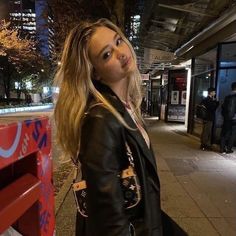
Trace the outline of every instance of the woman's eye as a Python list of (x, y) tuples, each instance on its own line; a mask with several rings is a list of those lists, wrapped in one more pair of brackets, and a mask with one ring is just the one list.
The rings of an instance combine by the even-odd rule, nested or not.
[(106, 52), (102, 55), (104, 56), (102, 57), (104, 60), (110, 57), (111, 53), (112, 52)]
[(121, 44), (123, 40), (121, 39), (123, 38), (119, 37), (116, 42), (116, 44), (117, 46)]

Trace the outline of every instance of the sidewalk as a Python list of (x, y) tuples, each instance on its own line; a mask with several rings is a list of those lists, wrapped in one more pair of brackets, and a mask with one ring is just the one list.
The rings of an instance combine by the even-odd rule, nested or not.
[[(150, 136), (157, 159), (158, 170), (161, 183), (161, 190), (162, 208), (184, 228), (188, 232), (190, 236), (236, 236), (236, 231), (236, 154), (224, 155), (211, 151), (201, 151), (199, 148), (199, 142), (197, 138), (187, 135), (183, 125), (166, 124), (159, 121), (152, 121), (149, 126)], [(57, 236), (74, 236), (75, 213), (74, 200), (71, 192), (65, 197), (66, 192), (67, 192), (71, 181), (69, 177), (57, 196), (56, 200), (57, 204), (57, 215), (56, 219), (57, 229)]]

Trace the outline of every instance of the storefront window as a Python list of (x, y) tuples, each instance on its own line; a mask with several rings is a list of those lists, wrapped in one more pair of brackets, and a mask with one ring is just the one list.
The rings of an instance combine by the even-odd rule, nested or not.
[(186, 97), (187, 74), (187, 70), (183, 69), (179, 70), (169, 70), (168, 98), (167, 117), (167, 121), (184, 122), (185, 120)]
[(193, 69), (194, 73), (192, 76), (193, 83), (192, 108), (192, 115), (193, 119), (191, 121), (190, 127), (192, 127), (190, 132), (196, 134), (194, 135), (200, 136), (200, 135), (202, 131), (202, 121), (198, 119), (197, 118), (195, 112), (196, 112), (195, 108), (197, 104), (200, 104), (203, 98), (207, 97), (208, 93), (207, 91), (209, 87), (213, 87), (215, 86), (216, 58), (217, 49), (215, 47), (214, 49), (200, 56), (195, 58), (194, 68)]
[(216, 135), (215, 140), (219, 141), (221, 129), (223, 121), (223, 118), (221, 114), (221, 106), (223, 103), (225, 96), (229, 95), (231, 91), (231, 84), (236, 81), (236, 68), (234, 69), (231, 68), (227, 69), (220, 69), (218, 73), (218, 96), (217, 96), (219, 100), (220, 104), (220, 105), (216, 112), (215, 127), (215, 131)]
[(229, 43), (222, 43), (219, 47), (219, 61), (218, 82), (218, 98), (222, 103), (226, 95), (228, 95), (231, 91), (231, 84), (236, 81), (236, 42), (231, 42)]
[(230, 69), (220, 69), (218, 75), (218, 97), (220, 102), (223, 102), (224, 98), (231, 92), (231, 84), (236, 81), (236, 67), (235, 69), (231, 68), (233, 69), (228, 68)]
[(195, 112), (195, 108), (207, 94), (207, 88), (216, 86), (217, 95), (220, 105), (216, 111), (216, 117), (214, 125), (213, 138), (215, 143), (219, 142), (221, 129), (222, 124), (223, 120), (221, 113), (221, 104), (223, 103), (225, 96), (231, 92), (231, 84), (236, 81), (236, 42), (227, 42), (219, 45), (218, 52), (218, 59), (219, 57), (218, 66), (218, 70), (216, 71), (217, 54), (217, 50), (216, 48), (194, 59), (195, 64), (193, 68), (194, 73), (192, 76), (192, 96), (191, 94), (192, 103), (191, 101), (192, 113), (191, 118), (189, 122), (189, 131), (194, 134), (200, 136), (202, 129), (202, 121), (196, 118)]
[(231, 93), (231, 84), (236, 81), (236, 42), (226, 42), (228, 43), (223, 43), (219, 45), (219, 63), (218, 61), (219, 67), (218, 73), (217, 90), (217, 96), (219, 100), (220, 104), (219, 108), (216, 112), (215, 127), (215, 141), (219, 143), (221, 129), (223, 121), (223, 118), (221, 114), (221, 104), (223, 103), (225, 96), (226, 96)]

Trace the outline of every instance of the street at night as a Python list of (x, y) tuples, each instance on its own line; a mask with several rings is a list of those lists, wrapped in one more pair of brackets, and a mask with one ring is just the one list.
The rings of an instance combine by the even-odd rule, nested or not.
[(0, 0), (0, 236), (236, 236), (236, 39), (236, 0), (80, 0), (16, 0)]

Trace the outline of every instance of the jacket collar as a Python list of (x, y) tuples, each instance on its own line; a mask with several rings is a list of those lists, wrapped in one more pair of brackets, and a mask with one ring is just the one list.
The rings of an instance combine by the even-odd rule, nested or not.
[(153, 156), (151, 151), (148, 147), (142, 135), (138, 129), (137, 131), (137, 127), (134, 122), (125, 108), (125, 107), (117, 95), (108, 86), (101, 83), (95, 80), (94, 84), (96, 88), (111, 104), (122, 116), (129, 127), (130, 127), (136, 130), (133, 130), (125, 128), (127, 134), (131, 136), (137, 143), (144, 157), (149, 161), (156, 171), (156, 164), (154, 156)]
[(113, 91), (110, 87), (96, 80), (94, 80), (93, 83), (96, 89), (110, 102), (112, 106), (114, 106), (119, 113), (123, 116), (123, 115), (126, 111), (126, 110), (123, 104), (119, 98)]

